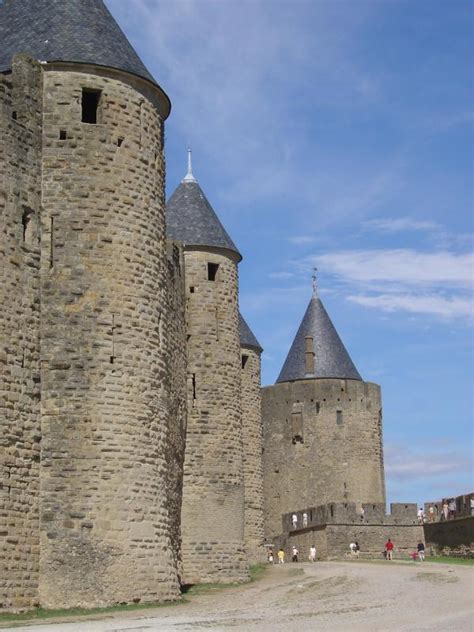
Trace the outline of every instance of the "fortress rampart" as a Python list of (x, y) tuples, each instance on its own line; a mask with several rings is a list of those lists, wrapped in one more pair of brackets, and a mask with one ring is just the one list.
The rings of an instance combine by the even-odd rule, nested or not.
[(385, 497), (382, 436), (382, 415), (380, 387), (376, 384), (349, 379), (326, 379), (301, 380), (279, 383), (262, 389), (262, 413), (265, 451), (263, 456), (265, 488), (266, 536), (271, 539), (280, 532), (281, 515), (298, 506), (314, 506), (330, 502), (385, 503)]
[[(407, 558), (416, 548), (418, 541), (424, 541), (423, 526), (418, 523), (416, 503), (391, 503), (391, 514), (385, 514), (385, 505), (381, 503), (363, 503), (364, 514), (361, 519), (360, 505), (353, 502), (331, 503), (288, 513), (282, 516), (282, 535), (272, 540), (272, 544), (283, 547), (287, 555), (291, 556), (291, 550), (294, 545), (300, 550), (300, 558), (303, 562), (307, 557), (310, 547), (314, 544), (317, 549), (318, 559), (338, 559), (350, 556), (349, 543), (358, 541), (362, 557), (381, 558), (388, 537), (394, 542), (394, 557)], [(294, 513), (297, 517), (296, 527), (292, 526)]]

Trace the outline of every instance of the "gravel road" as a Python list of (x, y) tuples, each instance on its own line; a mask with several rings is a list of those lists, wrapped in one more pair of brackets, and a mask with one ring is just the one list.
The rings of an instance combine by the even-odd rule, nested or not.
[(14, 628), (16, 632), (154, 632), (217, 632), (229, 630), (233, 632), (402, 632), (413, 631), (446, 632), (474, 632), (474, 567), (432, 564), (341, 562), (324, 562), (313, 564), (288, 564), (271, 567), (261, 580), (245, 586), (189, 597), (189, 603), (139, 612), (118, 613), (91, 620), (80, 620), (28, 625)]

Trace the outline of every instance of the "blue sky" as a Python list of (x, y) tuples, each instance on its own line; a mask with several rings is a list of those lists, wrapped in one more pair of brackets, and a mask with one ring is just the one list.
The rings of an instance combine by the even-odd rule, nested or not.
[(311, 267), (318, 266), (322, 299), (363, 378), (383, 385), (387, 493), (389, 500), (420, 501), (473, 491), (473, 337), (472, 332), (473, 238), (473, 3), (465, 0), (371, 0), (292, 0), (107, 0), (111, 10), (174, 106), (166, 130), (167, 182), (169, 196), (185, 173), (187, 145), (193, 148), (194, 173), (244, 257), (240, 266), (241, 310), (263, 346), (263, 384), (275, 381), (311, 295)]

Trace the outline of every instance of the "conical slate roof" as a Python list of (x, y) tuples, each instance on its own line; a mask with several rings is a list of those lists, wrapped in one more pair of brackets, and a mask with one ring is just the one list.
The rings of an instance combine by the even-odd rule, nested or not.
[(185, 177), (167, 202), (167, 233), (170, 238), (178, 240), (189, 246), (207, 246), (227, 249), (235, 252), (241, 261), (242, 256), (221, 223), (219, 219), (192, 173), (191, 158), (191, 153), (188, 149), (188, 171)]
[(250, 347), (255, 349), (259, 352), (264, 351), (250, 328), (240, 312), (239, 313), (239, 326), (240, 344), (241, 346)]
[(0, 71), (10, 70), (12, 55), (19, 53), (27, 53), (41, 61), (82, 62), (124, 70), (156, 83), (106, 7), (102, 0), (5, 0), (0, 5)]
[[(316, 297), (312, 297), (276, 383), (310, 378), (333, 378), (362, 380), (320, 299)], [(315, 357), (315, 374), (307, 374), (305, 368), (305, 337), (312, 337)]]

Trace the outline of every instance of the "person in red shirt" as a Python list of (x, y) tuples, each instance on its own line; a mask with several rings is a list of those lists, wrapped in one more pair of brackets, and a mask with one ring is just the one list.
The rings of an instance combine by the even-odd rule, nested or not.
[(392, 560), (394, 546), (390, 538), (389, 538), (385, 545), (386, 555), (386, 559), (388, 560)]

